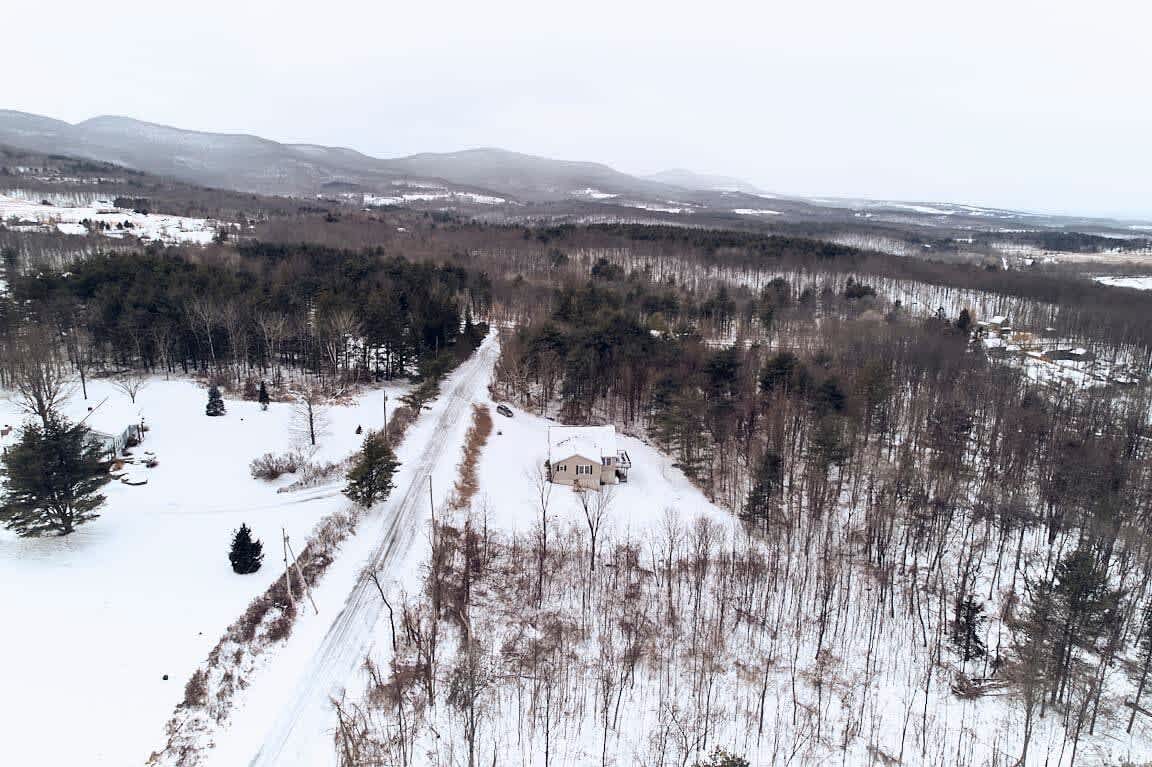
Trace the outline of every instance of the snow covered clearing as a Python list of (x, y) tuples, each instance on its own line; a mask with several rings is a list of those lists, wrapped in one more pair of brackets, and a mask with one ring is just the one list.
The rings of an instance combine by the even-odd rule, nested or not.
[(506, 198), (467, 192), (459, 192), (443, 190), (430, 192), (407, 192), (391, 195), (381, 195), (367, 194), (363, 195), (362, 204), (369, 207), (374, 207), (398, 205), (415, 202), (448, 201), (458, 203), (468, 203), (484, 205), (497, 205), (507, 202)]
[(595, 200), (611, 199), (617, 197), (617, 194), (604, 192), (594, 188), (589, 187), (583, 189), (571, 191), (570, 194), (575, 197), (582, 197)]
[[(294, 480), (291, 474), (272, 484), (249, 476), (249, 460), (269, 451), (282, 452), (292, 446), (291, 404), (273, 402), (265, 413), (254, 403), (226, 397), (227, 416), (205, 417), (206, 389), (192, 381), (150, 379), (134, 403), (107, 379), (89, 381), (87, 402), (78, 388), (62, 411), (74, 421), (86, 417), (94, 428), (113, 434), (143, 418), (149, 429), (137, 452), (153, 451), (159, 465), (134, 469), (148, 484), (133, 487), (114, 480), (102, 490), (108, 499), (99, 517), (65, 538), (20, 539), (0, 529), (0, 595), (8, 625), (35, 627), (33, 631), (0, 633), (0, 653), (5, 659), (0, 713), (4, 734), (0, 761), (6, 764), (81, 765), (139, 765), (156, 745), (164, 723), (184, 691), (184, 684), (227, 626), (280, 572), (279, 535), (283, 526), (294, 542), (302, 543), (315, 523), (345, 502), (336, 483), (296, 492), (276, 493)], [(356, 426), (379, 427), (385, 390), (390, 411), (405, 387), (367, 390), (351, 404), (328, 409), (330, 428), (314, 458), (325, 461), (343, 458), (360, 447)], [(234, 575), (227, 559), (231, 533), (245, 522), (265, 544), (264, 567), (254, 575)], [(15, 427), (22, 419), (14, 402), (0, 400), (0, 420)], [(75, 713), (63, 738), (56, 718), (48, 715), (64, 702)]]
[(630, 207), (649, 211), (675, 214), (688, 213), (693, 213), (694, 211), (691, 207), (681, 204), (674, 203), (670, 204), (662, 204), (632, 201), (623, 201), (616, 203), (626, 207)]
[(1122, 287), (1140, 290), (1152, 290), (1152, 276), (1121, 277), (1113, 276), (1103, 276), (1095, 278), (1096, 281), (1106, 285), (1117, 287)]
[(84, 235), (89, 231), (89, 226), (99, 227), (102, 235), (113, 238), (135, 236), (141, 239), (172, 243), (206, 244), (211, 242), (220, 228), (219, 223), (211, 220), (164, 214), (146, 214), (116, 207), (109, 201), (95, 201), (90, 204), (77, 206), (59, 205), (44, 205), (37, 201), (5, 194), (0, 196), (0, 222), (15, 222), (15, 226), (26, 228), (30, 226), (48, 231), (55, 230), (65, 234)]
[(778, 211), (763, 209), (738, 208), (733, 210), (733, 213), (749, 216), (764, 216), (783, 215)]
[(954, 215), (956, 211), (926, 205), (899, 203), (882, 203), (883, 206), (909, 210), (914, 212), (932, 215)]

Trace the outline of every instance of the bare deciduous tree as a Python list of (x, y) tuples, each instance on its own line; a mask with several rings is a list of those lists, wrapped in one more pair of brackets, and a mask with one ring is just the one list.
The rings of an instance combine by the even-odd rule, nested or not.
[(131, 370), (116, 377), (113, 381), (114, 385), (121, 391), (129, 397), (131, 402), (135, 404), (138, 393), (147, 386), (147, 380), (141, 375), (137, 371)]
[(283, 340), (288, 331), (289, 324), (287, 319), (282, 313), (262, 312), (256, 316), (256, 324), (263, 339), (265, 359), (274, 369), (276, 377), (279, 378), (280, 364), (280, 357)]
[(537, 464), (534, 469), (525, 472), (533, 487), (537, 501), (537, 506), (540, 516), (538, 537), (537, 568), (537, 603), (539, 604), (543, 597), (544, 573), (548, 550), (548, 514), (553, 485), (543, 464)]
[(321, 335), (324, 351), (336, 375), (346, 380), (351, 368), (350, 349), (352, 343), (359, 339), (361, 332), (361, 323), (353, 312), (345, 309), (333, 312), (324, 318), (321, 324)]
[(607, 518), (614, 498), (614, 485), (603, 485), (599, 491), (581, 489), (577, 487), (575, 489), (589, 533), (590, 552), (589, 561), (589, 568), (590, 572), (595, 570), (597, 543), (603, 524)]
[(325, 403), (327, 399), (321, 386), (313, 383), (307, 383), (294, 388), (293, 412), (291, 428), (294, 436), (299, 442), (306, 443), (314, 447), (327, 433), (329, 422)]
[(54, 348), (53, 341), (44, 330), (33, 330), (15, 350), (15, 358), (12, 362), (13, 384), (18, 396), (17, 402), (23, 411), (38, 418), (47, 429), (50, 414), (54, 411), (70, 396), (72, 389), (70, 378), (50, 352)]

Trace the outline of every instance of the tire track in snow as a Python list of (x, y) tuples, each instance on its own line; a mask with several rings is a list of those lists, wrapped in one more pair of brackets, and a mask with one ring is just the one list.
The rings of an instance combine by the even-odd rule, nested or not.
[[(348, 680), (353, 677), (373, 642), (373, 631), (383, 611), (383, 604), (370, 581), (359, 579), (313, 656), (310, 666), (298, 683), (291, 699), (286, 701), (260, 749), (250, 763), (251, 767), (288, 767), (292, 765), (316, 765), (318, 759), (331, 753), (330, 734), (319, 729), (331, 719), (330, 698), (339, 696)], [(394, 567), (398, 553), (407, 553), (427, 515), (427, 486), (425, 481), (448, 450), (460, 446), (446, 443), (449, 433), (458, 426), (473, 401), (477, 385), (487, 382), (499, 349), (498, 343), (492, 335), (462, 367), (462, 374), (444, 397), (446, 402), (426, 445), (415, 463), (406, 492), (392, 508), (382, 537), (371, 553), (368, 562), (377, 569)], [(323, 753), (311, 750), (322, 743)]]

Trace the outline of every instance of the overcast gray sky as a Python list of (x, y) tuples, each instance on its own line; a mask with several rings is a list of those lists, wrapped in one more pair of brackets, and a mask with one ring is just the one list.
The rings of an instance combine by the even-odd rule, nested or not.
[(740, 176), (768, 190), (792, 194), (953, 201), (1082, 214), (1152, 216), (1152, 45), (1148, 41), (1152, 10), (1140, 0), (997, 0), (843, 0), (675, 3), (584, 0), (573, 2), (287, 2), (128, 0), (109, 3), (63, 1), (50, 4), (18, 3), (4, 7), (0, 105), (74, 121), (101, 114), (121, 114), (191, 129), (254, 133), (278, 140), (349, 146), (380, 157), (490, 145), (560, 158), (602, 161), (632, 174), (675, 167)]

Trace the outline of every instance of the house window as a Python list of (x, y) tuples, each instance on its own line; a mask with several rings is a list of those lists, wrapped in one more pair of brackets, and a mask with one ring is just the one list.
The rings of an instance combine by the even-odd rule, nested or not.
[(576, 467), (576, 475), (591, 475), (593, 467), (590, 465), (581, 465), (577, 464)]
[(567, 466), (564, 464), (558, 464), (556, 468), (557, 471), (560, 472), (566, 471)]

